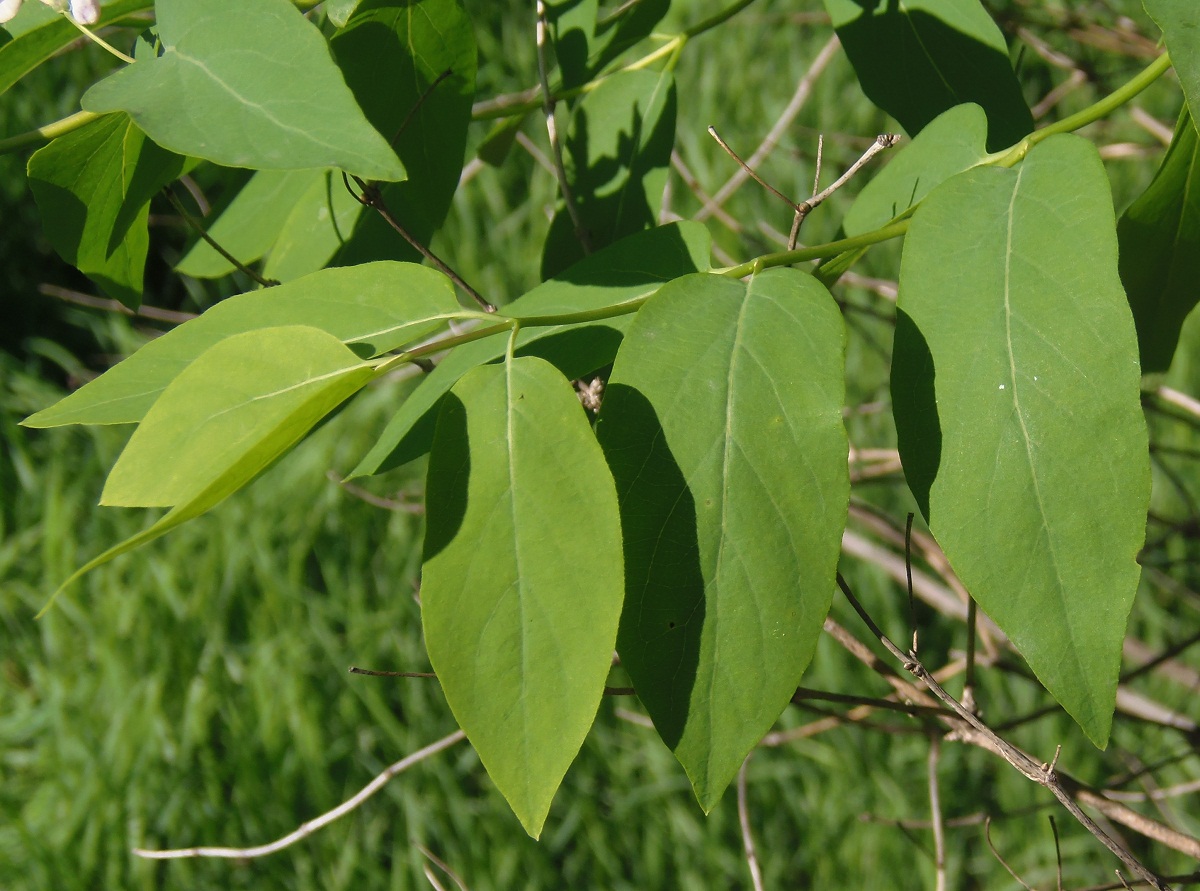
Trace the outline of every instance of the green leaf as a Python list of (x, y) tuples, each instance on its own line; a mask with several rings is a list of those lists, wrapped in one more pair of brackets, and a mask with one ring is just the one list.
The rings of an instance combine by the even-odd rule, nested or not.
[[(615, 74), (583, 97), (574, 109), (565, 143), (564, 163), (574, 202), (592, 250), (598, 250), (630, 234), (656, 226), (675, 134), (676, 104), (674, 82), (670, 73), (639, 70)], [(551, 224), (543, 252), (542, 277), (549, 278), (586, 256), (569, 213), (560, 206)]]
[(427, 528), (421, 590), (423, 623), (428, 654), (453, 712), (490, 775), (531, 837), (541, 832), (552, 798), (594, 720), (611, 663), (623, 593), (620, 523), (613, 482), (580, 403), (567, 381), (545, 361), (530, 357), (472, 370), (456, 384), (441, 410), (430, 460), (427, 489)]
[(666, 14), (670, 6), (670, 0), (639, 0), (635, 4), (622, 3), (609, 15), (601, 16), (596, 25), (596, 34), (591, 43), (590, 70), (593, 77), (597, 75), (623, 52), (650, 35), (656, 26)]
[(1166, 372), (1170, 367), (1185, 319), (1200, 300), (1200, 142), (1193, 122), (1185, 106), (1161, 166), (1148, 188), (1128, 209), (1117, 224), (1120, 247), (1120, 273), (1134, 317), (1143, 373)]
[(86, 563), (63, 583), (53, 597), (87, 572), (162, 535), (186, 521), (201, 515), (247, 484), (304, 436), (312, 427), (371, 379), (374, 371), (334, 337), (317, 329), (297, 325), (247, 332), (230, 337), (207, 350), (172, 381), (135, 432), (109, 476), (101, 504), (131, 506), (173, 506), (156, 523)]
[(325, 11), (329, 21), (339, 28), (344, 27), (361, 0), (326, 0)]
[[(78, 29), (60, 15), (54, 15), (50, 20), (16, 34), (9, 43), (0, 38), (0, 94), (4, 93), (22, 78), (81, 37)], [(132, 14), (154, 7), (153, 0), (119, 0), (102, 6), (100, 21), (92, 28), (97, 29), (122, 21)], [(29, 3), (31, 7), (39, 4)]]
[(626, 599), (618, 640), (620, 658), (663, 739), (681, 761), (706, 813), (714, 807), (746, 756), (785, 709), (813, 653), (830, 604), (849, 497), (846, 435), (842, 421), (845, 330), (836, 304), (817, 280), (796, 270), (769, 270), (744, 283), (708, 274), (690, 275), (667, 284), (647, 303), (626, 335), (607, 387), (596, 431), (617, 483), (625, 545)]
[(880, 228), (915, 205), (939, 184), (954, 175), (981, 163), (986, 157), (987, 118), (982, 108), (974, 104), (964, 104), (945, 111), (925, 127), (909, 144), (902, 147), (882, 170), (866, 184), (844, 219), (843, 228), (847, 236), (852, 237)]
[[(384, 187), (383, 197), (390, 211), (418, 242), (427, 245), (444, 221), (460, 179), (475, 90), (476, 48), (471, 21), (459, 0), (363, 0), (346, 26), (331, 40), (331, 48), (351, 90), (372, 125), (391, 140), (409, 175), (406, 181)], [(346, 266), (377, 259), (420, 259), (417, 253), (378, 213), (366, 213), (335, 262)]]
[[(267, 170), (254, 173), (228, 205), (206, 226), (206, 230), (213, 239), (245, 266), (262, 258), (277, 240), (291, 211), (324, 172), (315, 170), (281, 171)], [(235, 267), (205, 241), (200, 238), (176, 266), (177, 272), (199, 278), (218, 278), (233, 272)]]
[(289, 209), (267, 255), (263, 268), (264, 277), (283, 282), (297, 279), (323, 269), (342, 247), (347, 243), (365, 211), (364, 207), (346, 188), (339, 175), (330, 170), (306, 171), (309, 184)]
[(226, 494), (240, 488), (296, 442), (319, 421), (372, 378), (375, 370), (332, 334), (316, 328), (294, 325), (261, 329), (233, 335), (203, 352), (169, 384), (138, 426), (109, 475), (101, 499), (101, 505), (133, 507), (172, 507), (189, 501), (219, 481), (238, 481)]
[(266, 328), (299, 325), (321, 329), (340, 342), (354, 345), (358, 355), (377, 356), (427, 335), (445, 323), (443, 315), (459, 310), (451, 282), (438, 272), (412, 264), (381, 262), (357, 267), (326, 269), (294, 282), (229, 298), (202, 314), (147, 344), (122, 362), (57, 403), (21, 422), (28, 427), (50, 427), (71, 424), (115, 424), (140, 422), (166, 388), (195, 359), (216, 344), (236, 334)]
[(826, 8), (865, 93), (876, 105), (897, 119), (909, 134), (914, 136), (941, 113), (959, 104), (975, 102), (985, 110), (989, 124), (988, 148), (995, 150), (1012, 145), (1033, 130), (1033, 120), (1009, 61), (1005, 38), (978, 0), (890, 0), (884, 3), (861, 0), (824, 0)]
[(1143, 541), (1150, 486), (1146, 428), (1141, 410), (1134, 327), (1117, 272), (1117, 247), (1108, 180), (1092, 143), (1071, 135), (1057, 135), (1036, 146), (1017, 170), (981, 168), (955, 176), (928, 196), (914, 216), (903, 251), (891, 392), (901, 456), (910, 487), (954, 569), (980, 604), (1012, 640), (1038, 678), (1098, 746), (1109, 740), (1125, 625), (1140, 576), (1137, 555)]
[(599, 6), (598, 0), (548, 0), (545, 4), (550, 35), (561, 78), (561, 89), (571, 89), (587, 82), (591, 77), (588, 66)]
[(58, 138), (32, 155), (28, 165), (30, 185), (38, 204), (47, 236), (61, 257), (92, 279), (108, 294), (133, 309), (140, 305), (148, 246), (148, 202), (162, 187), (179, 176), (185, 160), (156, 146), (123, 114), (105, 116)]
[(1163, 33), (1172, 64), (1179, 78), (1193, 121), (1200, 119), (1200, 20), (1200, 5), (1192, 0), (1142, 0), (1146, 11), (1160, 28)]
[[(516, 318), (586, 311), (646, 297), (672, 278), (709, 268), (711, 239), (703, 225), (682, 221), (632, 236), (590, 257), (504, 307), (505, 314)], [(466, 371), (503, 356), (509, 334), (505, 332), (457, 347), (421, 383), (391, 419), (380, 438), (351, 474), (350, 478), (386, 472), (427, 453), (433, 432), (433, 424), (441, 399)], [(626, 315), (584, 325), (525, 328), (517, 339), (518, 352), (543, 355), (556, 364), (564, 374), (573, 379), (611, 363), (622, 333), (631, 321)], [(561, 344), (569, 349), (552, 349)]]
[(398, 180), (405, 176), (404, 168), (382, 136), (367, 122), (329, 55), (328, 47), (317, 29), (287, 0), (158, 0), (155, 5), (163, 55), (136, 61), (93, 86), (82, 99), (84, 109), (95, 112), (126, 111), (160, 146), (228, 166), (267, 169), (334, 167), (371, 179)]

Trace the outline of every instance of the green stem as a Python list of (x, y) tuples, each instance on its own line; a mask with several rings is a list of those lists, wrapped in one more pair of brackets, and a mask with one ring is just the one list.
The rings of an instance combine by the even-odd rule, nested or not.
[(717, 274), (729, 277), (738, 278), (769, 268), (791, 265), (802, 262), (836, 256), (842, 253), (871, 245), (903, 235), (908, 230), (910, 219), (903, 219), (861, 235), (801, 249), (768, 254), (735, 266), (712, 270), (713, 274)]
[(1127, 103), (1152, 84), (1172, 66), (1169, 54), (1164, 52), (1149, 65), (1121, 87), (1084, 109), (1032, 133), (1011, 148), (996, 155), (993, 163), (997, 166), (1010, 167), (1022, 160), (1033, 146), (1055, 134), (1072, 132), (1109, 115), (1118, 108)]
[(31, 131), (4, 139), (0, 139), (0, 155), (10, 153), (33, 145), (37, 145), (49, 141), (73, 131), (99, 118), (99, 114), (81, 111), (60, 120)]
[(118, 50), (98, 35), (74, 19), (72, 15), (65, 11), (60, 14), (87, 38), (120, 60), (128, 64), (133, 64), (135, 59)]
[(686, 30), (682, 33), (685, 38), (691, 38), (699, 35), (720, 25), (749, 6), (755, 0), (739, 0), (730, 6)]

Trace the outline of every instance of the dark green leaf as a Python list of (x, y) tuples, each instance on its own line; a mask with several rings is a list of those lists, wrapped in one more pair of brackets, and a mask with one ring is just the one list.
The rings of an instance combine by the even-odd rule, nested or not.
[(986, 158), (987, 119), (982, 109), (976, 104), (965, 104), (945, 111), (923, 129), (910, 144), (903, 146), (880, 172), (868, 182), (845, 217), (843, 227), (847, 236), (853, 237), (881, 227), (916, 204), (937, 185), (954, 175), (979, 164)]
[(988, 122), (988, 147), (994, 151), (1015, 143), (1033, 130), (1033, 120), (1009, 61), (1005, 38), (978, 0), (825, 0), (825, 5), (866, 95), (878, 106), (897, 119), (909, 134), (914, 136), (941, 113), (959, 104), (974, 102), (986, 111)]
[(49, 427), (70, 424), (115, 424), (140, 422), (168, 385), (201, 354), (223, 340), (237, 333), (298, 324), (321, 329), (342, 343), (355, 345), (357, 354), (374, 357), (431, 333), (444, 323), (444, 315), (459, 309), (450, 281), (436, 271), (416, 265), (386, 261), (357, 267), (328, 269), (284, 285), (243, 294), (221, 302), (197, 318), (146, 344), (124, 361), (54, 405), (23, 421), (27, 427)]
[[(701, 224), (683, 222), (657, 228), (628, 238), (592, 256), (504, 307), (505, 314), (516, 318), (591, 310), (648, 296), (668, 280), (710, 267), (710, 237)], [(507, 332), (455, 348), (421, 383), (392, 418), (380, 438), (351, 474), (351, 478), (385, 472), (417, 458), (428, 451), (438, 405), (446, 392), (467, 370), (503, 356), (508, 336)], [(630, 318), (622, 316), (587, 325), (529, 328), (521, 331), (517, 343), (521, 353), (542, 354), (573, 379), (610, 363)], [(554, 344), (568, 338), (571, 350), (552, 350)]]
[(1193, 121), (1200, 119), (1200, 20), (1200, 4), (1190, 0), (1143, 0), (1144, 8), (1162, 30), (1171, 59), (1183, 89)]
[(900, 449), (909, 485), (953, 567), (981, 606), (1010, 637), (1036, 675), (1098, 746), (1109, 738), (1125, 626), (1140, 574), (1136, 557), (1143, 541), (1150, 486), (1146, 428), (1141, 410), (1135, 332), (1117, 271), (1117, 246), (1108, 178), (1094, 146), (1074, 135), (1058, 135), (1035, 147), (1017, 170), (981, 168), (955, 176), (929, 195), (915, 214), (904, 246), (891, 391)]
[[(670, 73), (641, 70), (615, 74), (586, 96), (575, 106), (565, 144), (564, 163), (585, 236), (592, 250), (598, 250), (626, 236), (656, 225), (674, 141), (676, 109), (674, 82)], [(560, 207), (552, 222), (543, 253), (542, 278), (551, 277), (586, 256), (566, 207)]]
[(623, 52), (647, 37), (666, 14), (670, 6), (670, 0), (639, 0), (635, 4), (621, 3), (609, 16), (602, 15), (597, 23), (596, 34), (591, 43), (590, 71), (594, 77)]
[(287, 0), (157, 0), (155, 7), (164, 54), (137, 61), (96, 84), (83, 96), (84, 109), (95, 112), (126, 111), (160, 146), (228, 166), (267, 169), (338, 168), (372, 179), (397, 180), (405, 177), (404, 168), (382, 136), (367, 122), (329, 55), (328, 47), (318, 30)]
[[(331, 40), (331, 48), (348, 84), (370, 122), (393, 143), (409, 174), (406, 181), (384, 187), (383, 196), (390, 211), (418, 242), (427, 245), (444, 221), (460, 179), (475, 89), (476, 49), (471, 22), (460, 0), (363, 0), (344, 29)], [(350, 265), (377, 259), (420, 259), (417, 253), (375, 212), (364, 215), (351, 238), (337, 257), (337, 265)]]
[(552, 46), (561, 76), (561, 89), (572, 89), (590, 80), (588, 65), (598, 10), (598, 0), (546, 0), (545, 4)]
[(105, 292), (133, 309), (140, 305), (148, 243), (148, 202), (162, 187), (180, 175), (185, 160), (156, 146), (123, 114), (105, 116), (59, 138), (35, 153), (29, 160), (30, 185), (39, 207), (47, 235), (61, 257), (95, 281)]
[(549, 364), (532, 357), (472, 370), (455, 385), (440, 414), (430, 460), (427, 489), (428, 519), (421, 590), (423, 623), (429, 656), (452, 711), (494, 781), (532, 837), (539, 836), (554, 794), (594, 720), (611, 663), (623, 593), (620, 524), (613, 482), (584, 413), (569, 383)]
[(620, 657), (661, 736), (683, 764), (706, 813), (712, 809), (748, 754), (784, 710), (811, 658), (830, 604), (848, 503), (847, 441), (842, 421), (845, 332), (840, 313), (828, 292), (812, 277), (794, 270), (769, 270), (744, 283), (708, 274), (689, 275), (665, 285), (643, 308), (625, 338), (607, 388), (596, 430), (617, 483), (625, 545), (626, 599), (618, 640)]
[(1184, 321), (1200, 300), (1200, 146), (1193, 121), (1185, 108), (1181, 115), (1173, 139), (1160, 168), (1147, 190), (1132, 204), (1119, 221), (1120, 273), (1135, 318), (1143, 373), (1166, 372), (1170, 366)]

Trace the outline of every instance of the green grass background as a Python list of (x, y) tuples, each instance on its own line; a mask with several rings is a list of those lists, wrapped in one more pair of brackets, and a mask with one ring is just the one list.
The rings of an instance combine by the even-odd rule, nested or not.
[[(700, 814), (681, 769), (653, 733), (616, 716), (631, 700), (608, 700), (557, 798), (540, 843), (527, 838), (465, 743), (418, 765), (350, 816), (280, 854), (258, 861), (141, 862), (129, 848), (263, 844), (341, 802), (388, 764), (455, 729), (436, 682), (350, 676), (346, 666), (427, 669), (414, 594), (422, 528), (419, 516), (373, 508), (326, 479), (353, 466), (405, 392), (403, 383), (371, 390), (256, 483), (210, 515), (88, 576), (39, 621), (32, 619), (56, 584), (81, 562), (149, 522), (144, 513), (95, 508), (100, 487), (128, 432), (117, 429), (24, 430), (16, 422), (62, 395), (62, 383), (133, 349), (144, 337), (123, 319), (55, 305), (35, 292), (38, 281), (88, 286), (48, 253), (22, 180), (23, 157), (0, 157), (0, 299), (7, 319), (0, 368), (0, 889), (400, 889), (428, 887), (419, 842), (452, 866), (472, 889), (550, 888), (693, 889), (749, 887), (732, 790), (708, 818)], [(881, 718), (889, 732), (851, 726), (755, 755), (750, 769), (749, 806), (767, 887), (928, 888), (933, 882), (931, 834), (887, 821), (927, 819), (926, 740), (915, 721)], [(770, 127), (830, 30), (811, 18), (820, 4), (760, 1), (724, 28), (689, 45), (679, 64), (678, 151), (711, 191), (735, 169), (704, 132), (709, 123), (747, 154)], [(503, 302), (534, 284), (554, 181), (518, 148), (503, 169), (485, 169), (463, 189), (436, 247), (483, 292)], [(986, 753), (946, 744), (941, 769), (946, 816), (991, 813), (998, 850), (1031, 885), (1054, 885), (1054, 849), (1046, 815), (1055, 812), (1051, 798)], [(817, 132), (827, 133), (826, 172), (845, 166), (888, 121), (861, 96), (847, 62), (838, 58), (762, 173), (786, 193), (810, 189)], [(1095, 753), (1065, 716), (1059, 713), (1011, 732), (1013, 741), (1046, 757), (1063, 744), (1062, 766), (1088, 780), (1136, 758), (1147, 763), (1188, 754), (1191, 746), (1175, 733), (1152, 733), (1119, 718), (1108, 753)], [(0, 136), (67, 114), (108, 61), (88, 49), (65, 56), (3, 97)], [(528, 87), (535, 73), (530, 4), (514, 2), (476, 8), (483, 91)], [(849, 312), (851, 403), (886, 397), (890, 306), (874, 295), (842, 288), (837, 295), (872, 312)], [(759, 220), (786, 230), (791, 214), (749, 184), (726, 207), (746, 230), (740, 237), (711, 223), (719, 247), (741, 260), (773, 247), (756, 229)], [(1016, 888), (972, 825), (948, 830), (952, 888)], [(168, 229), (156, 238), (148, 302), (198, 310), (226, 292), (168, 276), (182, 238)], [(1063, 813), (1059, 817), (1067, 888), (1112, 880), (1113, 859)], [(1130, 629), (1154, 644), (1195, 626), (1196, 608), (1146, 585)], [(1000, 720), (1046, 705), (1047, 696), (1016, 667), (988, 678), (979, 694), (989, 718)], [(906, 636), (905, 595), (873, 567), (843, 561), (860, 597), (893, 635)], [(823, 639), (806, 686), (880, 696), (884, 686)], [(990, 3), (1001, 20), (1038, 23), (1065, 9), (1111, 19), (1107, 4)], [(922, 610), (923, 654), (932, 668), (965, 643), (963, 629)], [(1091, 53), (1100, 89), (1079, 90), (1058, 111), (1067, 114), (1134, 73), (1137, 61)], [(1154, 153), (1144, 160), (1110, 162), (1117, 208), (1131, 201), (1155, 170)], [(1180, 582), (1196, 587), (1195, 544), (1183, 535), (1166, 537), (1160, 557)], [(853, 186), (810, 217), (804, 235), (811, 243), (831, 238), (855, 190)], [(901, 517), (911, 506), (902, 484), (892, 479), (856, 492)], [(886, 412), (853, 422), (858, 446), (888, 446), (895, 438)], [(1122, 112), (1089, 133), (1100, 142), (1153, 141)], [(1031, 101), (1064, 76), (1027, 55), (1021, 69)], [(369, 483), (378, 494), (421, 494), (421, 466)], [(1190, 331), (1172, 382), (1195, 394), (1197, 331)], [(1159, 84), (1139, 104), (1172, 121), (1180, 100), (1172, 84)], [(677, 1), (664, 33), (701, 18), (721, 4)], [(1137, 688), (1187, 712), (1189, 691), (1148, 679)], [(1194, 429), (1155, 419), (1158, 441), (1195, 448)], [(894, 278), (898, 251), (885, 245), (859, 271)], [(1155, 505), (1165, 514), (1186, 509), (1183, 497), (1161, 476)], [(1191, 863), (1129, 841), (1161, 871), (1186, 871)], [(1163, 783), (1195, 778), (1196, 759), (1184, 758), (1157, 774)], [(699, 206), (676, 177), (674, 210), (686, 217)], [(1187, 831), (1198, 832), (1200, 809), (1180, 806), (1174, 816)], [(1191, 463), (1175, 458), (1169, 469), (1195, 484)], [(779, 722), (790, 728), (813, 718), (793, 708)], [(1139, 4), (1118, 4), (1153, 35)], [(839, 599), (833, 615), (850, 628), (860, 627)], [(540, 121), (525, 130), (543, 144)]]

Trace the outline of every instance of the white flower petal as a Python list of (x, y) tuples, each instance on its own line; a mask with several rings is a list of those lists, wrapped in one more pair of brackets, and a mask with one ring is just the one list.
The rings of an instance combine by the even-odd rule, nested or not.
[(19, 10), (23, 0), (0, 0), (0, 23), (4, 23), (13, 19)]

